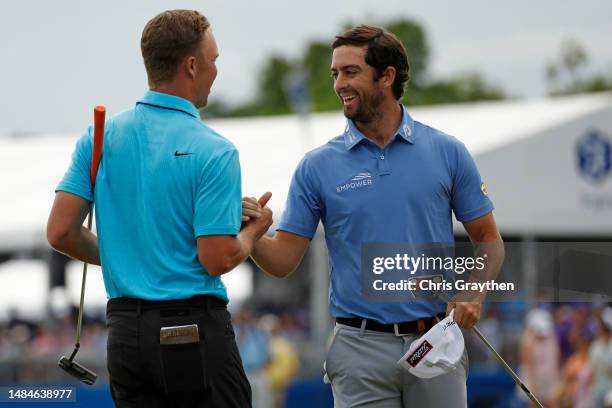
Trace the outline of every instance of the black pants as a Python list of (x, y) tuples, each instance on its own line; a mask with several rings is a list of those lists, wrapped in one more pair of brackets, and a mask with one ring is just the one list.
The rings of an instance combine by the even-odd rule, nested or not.
[[(237, 408), (251, 407), (251, 389), (245, 374), (236, 344), (230, 316), (223, 301), (213, 296), (197, 296), (191, 299), (157, 302), (125, 298), (110, 299), (107, 306), (107, 325), (109, 329), (107, 348), (107, 360), (112, 397), (117, 407), (186, 407)], [(160, 327), (198, 324), (200, 342), (184, 345), (160, 345)]]

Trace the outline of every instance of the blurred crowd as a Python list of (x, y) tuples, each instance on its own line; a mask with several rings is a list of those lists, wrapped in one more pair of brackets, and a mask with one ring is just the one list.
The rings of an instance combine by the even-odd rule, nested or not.
[[(233, 317), (237, 344), (239, 348), (245, 369), (253, 390), (254, 408), (265, 408), (282, 407), (287, 386), (299, 375), (301, 366), (299, 350), (308, 337), (307, 315), (302, 310), (294, 310), (275, 314), (249, 307), (245, 307), (235, 312)], [(57, 368), (57, 362), (61, 355), (69, 355), (74, 347), (76, 331), (75, 326), (76, 316), (68, 316), (61, 318), (52, 318), (41, 321), (35, 321), (14, 317), (0, 324), (0, 384), (46, 383), (66, 380), (65, 374)], [(106, 377), (105, 358), (107, 333), (103, 317), (89, 317), (84, 320), (81, 337), (81, 347), (79, 353), (79, 362), (92, 369), (103, 379)]]
[(307, 325), (305, 320), (301, 321), (286, 313), (278, 315), (270, 313), (259, 315), (253, 310), (246, 308), (236, 314), (234, 320), (237, 344), (243, 361), (244, 368), (252, 388), (254, 408), (283, 407), (285, 394), (287, 388), (300, 372), (300, 355), (298, 351), (307, 339)]
[[(529, 310), (509, 304), (486, 304), (479, 327), (490, 342), (512, 366), (518, 368), (519, 374), (533, 393), (549, 408), (589, 408), (612, 407), (612, 307), (589, 304), (545, 304)], [(318, 376), (322, 362), (319, 357), (312, 358), (307, 308), (296, 308), (292, 310), (273, 310), (246, 305), (233, 313), (236, 339), (253, 392), (253, 408), (283, 407), (287, 389), (297, 378)], [(65, 375), (57, 367), (57, 361), (61, 355), (68, 355), (74, 347), (76, 316), (69, 316), (34, 322), (17, 318), (0, 323), (0, 383), (24, 383), (66, 381)], [(101, 378), (105, 378), (106, 329), (102, 313), (97, 317), (88, 316), (84, 323), (79, 361), (98, 372)], [(470, 355), (470, 373), (499, 371), (500, 367), (488, 350), (471, 332), (466, 331), (466, 342)], [(529, 402), (518, 389), (515, 400), (517, 406), (528, 407)]]
[(521, 376), (534, 395), (547, 407), (556, 408), (589, 408), (612, 407), (612, 307), (594, 307), (584, 304), (568, 304), (555, 307), (539, 307), (528, 311), (525, 320), (525, 327), (521, 336), (519, 346), (520, 372)]
[[(40, 321), (13, 317), (0, 325), (0, 383), (7, 384), (42, 383), (65, 380), (61, 371), (57, 367), (57, 362), (62, 354), (69, 355), (74, 347), (76, 332), (75, 325), (76, 317), (67, 316), (59, 319), (49, 319)], [(105, 367), (101, 371), (97, 366), (104, 367), (104, 362), (99, 356), (105, 356), (106, 348), (106, 327), (102, 318), (87, 319), (83, 326), (81, 337), (81, 350), (78, 356), (104, 375)]]

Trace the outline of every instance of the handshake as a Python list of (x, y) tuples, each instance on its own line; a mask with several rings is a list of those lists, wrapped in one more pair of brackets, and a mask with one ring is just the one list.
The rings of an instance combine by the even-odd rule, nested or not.
[(273, 214), (272, 210), (266, 205), (272, 196), (272, 192), (265, 192), (258, 200), (254, 197), (243, 197), (242, 202), (242, 229), (254, 229), (256, 240), (265, 234), (273, 222), (272, 216)]
[(251, 197), (243, 197), (242, 202), (242, 228), (238, 237), (240, 241), (244, 243), (246, 251), (246, 256), (250, 256), (261, 270), (274, 277), (284, 278), (294, 271), (300, 263), (310, 243), (310, 238), (280, 230), (272, 236), (264, 236), (272, 224), (272, 210), (266, 205), (273, 194), (266, 192), (258, 199)]

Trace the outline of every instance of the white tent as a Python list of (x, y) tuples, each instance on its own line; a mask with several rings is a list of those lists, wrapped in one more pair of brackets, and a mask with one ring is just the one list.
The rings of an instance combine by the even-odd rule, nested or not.
[[(36, 319), (46, 315), (48, 307), (53, 307), (56, 313), (66, 313), (70, 305), (78, 305), (80, 300), (81, 283), (83, 266), (81, 262), (73, 261), (68, 263), (66, 273), (66, 289), (53, 292), (49, 292), (49, 278), (48, 265), (43, 260), (17, 259), (0, 264), (0, 322), (4, 321), (13, 316)], [(222, 279), (227, 287), (229, 296), (232, 301), (232, 306), (236, 306), (246, 299), (252, 292), (252, 280), (250, 276), (250, 268), (244, 264), (239, 266), (230, 274), (224, 275)], [(104, 310), (107, 300), (100, 266), (88, 265), (88, 269), (86, 291), (85, 310), (91, 312)]]
[(43, 315), (45, 311), (48, 287), (48, 267), (45, 262), (37, 260), (30, 260), (23, 259), (19, 260), (11, 260), (4, 263), (0, 264), (0, 321), (6, 320), (13, 314), (19, 317), (25, 318)]
[[(595, 128), (604, 140), (612, 135), (612, 94), (604, 93), (566, 97), (435, 106), (409, 109), (413, 118), (453, 135), (463, 141), (475, 157), (496, 206), (496, 217), (501, 229), (516, 234), (549, 234), (612, 235), (612, 177), (595, 183), (582, 176), (576, 167), (576, 145), (587, 132)], [(53, 190), (65, 171), (79, 133), (21, 138), (0, 138), (0, 251), (16, 251), (46, 247), (45, 225), (54, 195)], [(305, 152), (343, 132), (345, 120), (341, 112), (314, 114), (305, 120), (295, 116), (268, 117), (214, 120), (209, 124), (233, 142), (240, 151), (244, 194), (257, 196), (267, 190), (274, 193), (271, 203), (276, 219), (281, 214), (293, 170)]]

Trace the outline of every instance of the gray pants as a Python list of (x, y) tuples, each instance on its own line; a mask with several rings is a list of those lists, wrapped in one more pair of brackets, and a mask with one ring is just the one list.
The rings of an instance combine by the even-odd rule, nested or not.
[(468, 367), (467, 352), (463, 355), (461, 364), (456, 370), (432, 379), (423, 379), (416, 377), (395, 363), (405, 354), (417, 335), (397, 337), (393, 334), (365, 330), (337, 324), (332, 336), (327, 357), (324, 366), (326, 371), (325, 378), (326, 382), (331, 382), (335, 408), (361, 407), (366, 408), (467, 408), (466, 385)]

